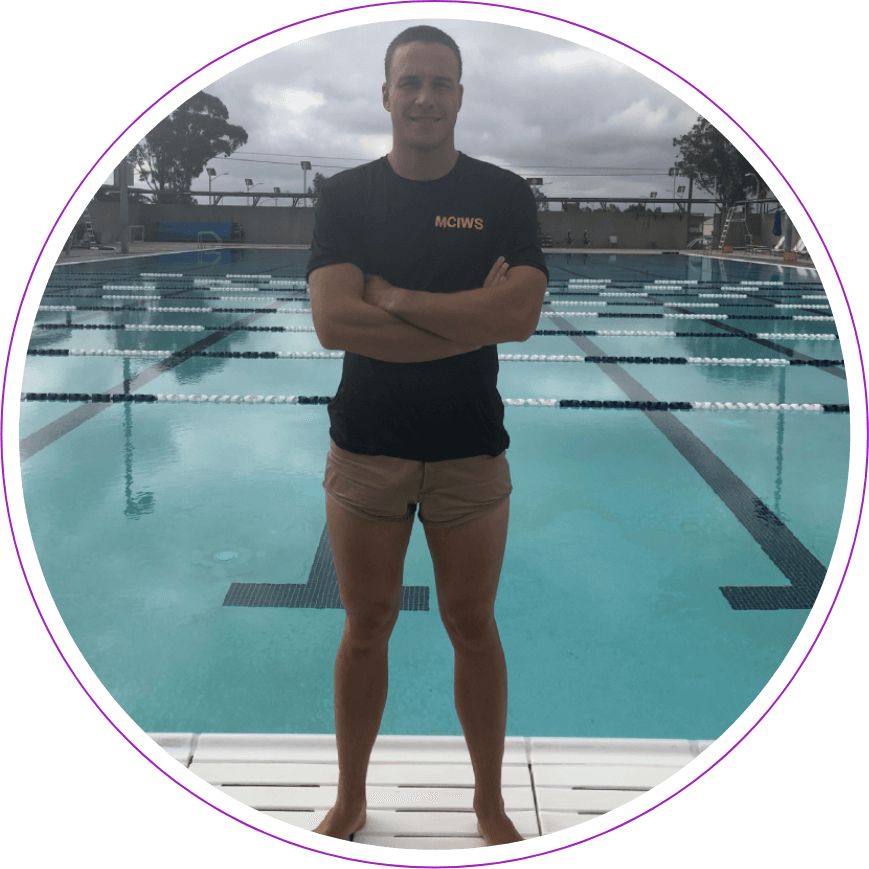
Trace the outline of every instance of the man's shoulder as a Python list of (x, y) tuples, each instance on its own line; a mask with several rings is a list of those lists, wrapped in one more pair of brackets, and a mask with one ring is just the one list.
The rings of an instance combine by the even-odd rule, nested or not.
[(493, 183), (501, 186), (527, 183), (522, 177), (517, 174), (496, 165), (467, 155), (462, 152), (463, 159), (467, 172), (483, 180), (489, 180)]
[(357, 166), (343, 170), (325, 180), (323, 186), (325, 190), (344, 193), (356, 189), (360, 190), (378, 179), (383, 173), (383, 158)]

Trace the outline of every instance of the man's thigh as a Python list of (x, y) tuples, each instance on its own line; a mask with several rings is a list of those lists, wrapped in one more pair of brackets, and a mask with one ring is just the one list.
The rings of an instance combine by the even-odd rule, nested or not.
[(412, 516), (402, 522), (380, 522), (362, 518), (348, 511), (338, 502), (327, 496), (326, 501), (327, 526), (341, 600), (348, 617), (355, 619), (371, 619), (377, 621), (396, 615), (400, 606), (404, 562), (413, 524)]
[(426, 528), (425, 533), (434, 568), (438, 605), (445, 628), (453, 641), (472, 641), (489, 636), (495, 619), (495, 604), (507, 540), (507, 532), (510, 516), (510, 499), (508, 498), (483, 517), (473, 522), (456, 527), (436, 529)]

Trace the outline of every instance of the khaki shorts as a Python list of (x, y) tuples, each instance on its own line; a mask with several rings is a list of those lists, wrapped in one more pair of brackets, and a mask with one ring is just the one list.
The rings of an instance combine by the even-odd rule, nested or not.
[(509, 498), (512, 487), (506, 451), (495, 457), (487, 455), (434, 462), (413, 461), (394, 457), (361, 455), (342, 450), (332, 441), (328, 456), (323, 486), (327, 494), (348, 511), (363, 518), (375, 521), (397, 522), (412, 519), (419, 504), (419, 520), (427, 527), (443, 528), (469, 523), (489, 513)]

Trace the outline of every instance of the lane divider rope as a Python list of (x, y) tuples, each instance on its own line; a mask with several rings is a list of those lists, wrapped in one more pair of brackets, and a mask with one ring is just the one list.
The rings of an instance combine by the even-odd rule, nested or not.
[[(502, 401), (508, 406), (607, 409), (671, 410), (770, 410), (850, 413), (850, 404), (782, 404), (746, 402), (676, 402), (596, 401), (565, 399), (508, 399)], [(328, 404), (333, 399), (325, 396), (136, 394), (124, 393), (29, 393), (21, 393), (21, 401), (69, 401), (99, 403), (133, 402), (144, 403), (171, 402), (253, 404)], [(844, 364), (844, 360), (802, 360), (689, 357), (546, 356), (531, 354), (498, 354), (502, 361), (749, 365), (806, 365), (818, 367)], [(322, 353), (276, 352), (205, 352), (146, 350), (28, 350), (28, 355), (75, 356), (193, 356), (227, 358), (343, 359), (344, 351)], [(261, 288), (232, 286), (232, 280), (269, 280), (269, 289), (307, 289), (307, 282), (297, 279), (273, 279), (268, 275), (227, 275), (227, 280), (196, 278), (193, 286), (200, 288), (216, 285), (216, 289), (230, 289), (236, 292), (262, 292)], [(214, 331), (216, 327), (95, 324), (61, 324), (35, 324), (41, 328), (108, 328), (135, 331)], [(143, 310), (167, 313), (277, 313), (310, 314), (310, 308), (250, 309), (191, 308), (146, 306)], [(545, 335), (635, 335), (677, 337), (675, 332), (542, 330), (534, 333)], [(574, 311), (570, 316), (649, 317), (663, 319), (707, 319), (707, 314), (603, 314)], [(834, 317), (802, 315), (755, 317), (748, 315), (718, 315), (716, 319), (816, 320), (833, 321)], [(750, 338), (836, 340), (838, 335), (820, 333), (811, 335), (758, 333)], [(314, 332), (314, 327), (222, 327), (226, 331)], [(720, 290), (748, 291), (766, 287), (785, 288), (776, 281), (742, 281), (739, 286), (719, 286)], [(657, 291), (682, 289), (682, 285), (696, 285), (698, 281), (677, 281), (661, 280), (643, 287)], [(609, 287), (611, 279), (570, 279), (567, 287)], [(43, 305), (40, 310), (70, 311), (81, 310), (130, 310), (130, 307), (90, 308), (68, 305)], [(156, 285), (104, 285), (104, 289), (133, 290), (154, 290)], [(549, 305), (608, 305), (601, 301), (549, 301)], [(113, 296), (103, 298), (141, 301), (162, 300), (163, 296)], [(829, 308), (829, 305), (777, 304), (763, 307), (788, 308)], [(631, 297), (649, 294), (605, 292), (588, 295)], [(706, 298), (747, 298), (745, 295), (697, 294)], [(181, 274), (144, 273), (140, 277), (185, 277)], [(697, 337), (739, 337), (743, 336), (693, 333)], [(693, 303), (694, 307), (721, 307), (716, 303)], [(247, 300), (247, 297), (222, 296), (219, 298)], [(677, 303), (661, 303), (661, 307), (676, 307)], [(800, 297), (821, 300), (825, 295)], [(809, 289), (800, 285), (793, 285), (795, 289)]]
[[(575, 311), (565, 315), (577, 318), (623, 319), (646, 319), (709, 320), (709, 314), (655, 313), (610, 313)], [(834, 316), (812, 315), (769, 315), (765, 316), (716, 314), (714, 319), (723, 320), (791, 321), (821, 321), (830, 322), (834, 321)], [(34, 329), (67, 328), (147, 328), (146, 326), (136, 326), (125, 324), (56, 324), (39, 322), (34, 325)], [(281, 331), (290, 327), (247, 327), (253, 331), (267, 330)], [(178, 327), (191, 330), (206, 329), (204, 326)], [(153, 326), (154, 329), (171, 329), (177, 327), (161, 326)]]
[[(693, 308), (809, 308), (830, 310), (830, 304), (818, 305), (795, 301), (788, 304), (781, 303), (761, 305), (726, 305), (719, 302), (695, 302), (684, 298), (676, 302), (645, 302), (636, 304), (651, 308), (679, 308), (689, 305)], [(110, 299), (114, 301), (127, 301), (147, 302), (165, 300), (165, 295), (151, 296), (130, 296), (113, 294), (93, 295), (78, 295), (73, 298), (80, 299)], [(631, 302), (581, 301), (577, 302), (569, 301), (556, 302), (545, 300), (545, 304), (549, 305), (597, 307), (626, 306), (634, 304)], [(188, 296), (184, 299), (202, 299), (206, 301), (218, 300), (243, 302), (248, 300), (249, 296)], [(311, 308), (282, 308), (280, 314), (311, 314)], [(648, 293), (625, 293), (618, 295), (648, 297)], [(219, 309), (193, 308), (195, 312), (208, 313), (212, 310), (227, 310)], [(39, 310), (56, 310), (49, 306), (40, 305)], [(145, 310), (158, 310), (147, 306)], [(818, 298), (817, 295), (804, 298)], [(232, 287), (237, 291), (241, 287)], [(181, 310), (169, 308), (168, 310)]]
[[(582, 334), (590, 336), (620, 336), (675, 337), (734, 338), (742, 337), (773, 339), (839, 340), (838, 333), (747, 333), (740, 335), (729, 333), (659, 331), (651, 330), (590, 330), (579, 333), (575, 331), (567, 332), (559, 330), (538, 330), (533, 334), (542, 335)], [(70, 306), (51, 305), (38, 307), (42, 311), (66, 312), (79, 311), (124, 311), (133, 312), (137, 311), (194, 313), (202, 312), (211, 313), (309, 313), (308, 309), (262, 308), (197, 308), (145, 306), (141, 307), (125, 306)]]
[[(821, 367), (843, 366), (845, 360), (833, 359), (805, 360), (797, 359), (728, 357), (659, 357), (637, 356), (595, 356), (520, 354), (498, 354), (498, 360), (508, 362), (587, 363), (606, 364), (670, 364), (746, 366), (798, 366)], [(319, 351), (180, 351), (171, 354), (165, 350), (37, 348), (26, 351), (28, 356), (81, 356), (148, 357), (173, 355), (188, 358), (282, 359), (340, 359), (344, 357), (344, 351), (317, 352)]]
[[(729, 402), (670, 402), (554, 399), (503, 399), (503, 403), (508, 406), (598, 409), (635, 409), (652, 411), (687, 410), (723, 410), (800, 411), (838, 413), (849, 413), (849, 404)], [(177, 403), (256, 404), (286, 404), (327, 405), (333, 398), (324, 396), (163, 394), (119, 393), (46, 393), (26, 392), (21, 394), (21, 401), (51, 401), (91, 403), (158, 403), (162, 402)]]

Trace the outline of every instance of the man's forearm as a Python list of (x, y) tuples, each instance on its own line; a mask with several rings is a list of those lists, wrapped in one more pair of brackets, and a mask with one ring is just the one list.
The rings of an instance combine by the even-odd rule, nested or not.
[(432, 361), (462, 354), (478, 349), (482, 345), (458, 342), (413, 325), (377, 307), (360, 301), (332, 324), (325, 342), (321, 336), (321, 342), (326, 349), (343, 350), (383, 361), (401, 363)]
[(502, 302), (498, 304), (490, 287), (456, 293), (442, 293), (414, 292), (396, 288), (393, 300), (388, 310), (402, 320), (417, 327), (427, 329), (437, 334), (456, 341), (475, 341), (484, 345), (523, 340), (519, 333), (519, 325), (512, 310)]

